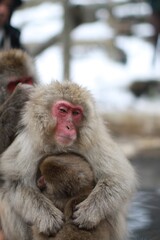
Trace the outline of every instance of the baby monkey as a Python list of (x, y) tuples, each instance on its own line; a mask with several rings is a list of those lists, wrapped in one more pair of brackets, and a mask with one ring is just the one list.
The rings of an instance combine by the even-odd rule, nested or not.
[(72, 221), (72, 216), (74, 208), (77, 204), (86, 199), (90, 192), (91, 192), (95, 185), (93, 173), (91, 168), (87, 162), (81, 156), (70, 153), (68, 154), (63, 153), (56, 156), (49, 156), (41, 163), (40, 167), (40, 171), (42, 176), (37, 180), (37, 185), (46, 196), (52, 201), (55, 206), (61, 210), (64, 214), (65, 222), (62, 228), (56, 235), (49, 238), (45, 234), (38, 233), (38, 229), (33, 226), (33, 240), (45, 240), (49, 239), (60, 240), (95, 240), (99, 239), (104, 240), (109, 240), (111, 235), (112, 229), (107, 220), (104, 220), (99, 223), (98, 226), (90, 230), (81, 229), (76, 226)]

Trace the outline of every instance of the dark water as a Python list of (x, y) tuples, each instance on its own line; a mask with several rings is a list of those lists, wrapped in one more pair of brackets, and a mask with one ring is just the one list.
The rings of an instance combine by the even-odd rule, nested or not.
[(139, 190), (134, 199), (129, 213), (128, 222), (129, 228), (131, 232), (131, 236), (130, 240), (160, 240), (160, 147), (159, 149), (145, 150), (138, 153), (131, 159), (133, 164), (135, 167), (139, 176), (139, 180), (140, 184)]
[(134, 200), (133, 201), (130, 211), (128, 219), (128, 222), (129, 228), (131, 232), (131, 240), (160, 240), (160, 190), (146, 190), (142, 191), (142, 190), (137, 193), (137, 194)]

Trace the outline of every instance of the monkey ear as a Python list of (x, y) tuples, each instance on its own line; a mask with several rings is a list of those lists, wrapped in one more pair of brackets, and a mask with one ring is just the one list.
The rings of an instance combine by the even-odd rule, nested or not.
[(46, 177), (42, 176), (37, 180), (37, 185), (40, 190), (44, 190), (46, 187), (46, 183), (45, 178)]

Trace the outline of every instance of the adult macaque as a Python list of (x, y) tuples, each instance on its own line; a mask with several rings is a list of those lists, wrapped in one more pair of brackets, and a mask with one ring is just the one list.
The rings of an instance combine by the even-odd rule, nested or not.
[[(5, 233), (12, 232), (18, 234), (19, 229), (15, 228), (21, 223), (24, 227), (22, 232), (24, 236), (13, 238), (11, 239), (27, 239), (26, 222), (37, 227), (40, 233), (49, 234), (55, 233), (60, 230), (63, 224), (63, 213), (45, 196), (40, 192), (36, 185), (36, 173), (40, 160), (47, 154), (67, 153), (71, 152), (82, 155), (90, 165), (93, 172), (96, 185), (87, 198), (76, 206), (73, 214), (74, 224), (81, 228), (91, 229), (99, 224), (102, 220), (106, 219), (112, 225), (116, 226), (118, 240), (124, 240), (126, 235), (125, 218), (126, 209), (129, 201), (135, 189), (136, 178), (133, 168), (116, 145), (111, 138), (101, 117), (98, 113), (93, 99), (90, 93), (84, 88), (76, 84), (67, 82), (62, 83), (54, 82), (46, 86), (36, 86), (31, 93), (30, 98), (27, 102), (23, 111), (21, 123), (23, 127), (14, 141), (2, 155), (0, 161), (0, 172), (1, 178), (4, 182), (0, 192), (1, 202), (5, 206), (5, 210), (3, 217), (9, 223), (3, 225)], [(12, 229), (11, 222), (14, 223)], [(11, 227), (10, 231), (6, 227)]]
[[(74, 225), (72, 221), (72, 216), (75, 205), (85, 199), (89, 194), (95, 186), (93, 173), (91, 169), (89, 164), (80, 156), (73, 154), (66, 153), (68, 154), (62, 154), (55, 156), (50, 156), (45, 159), (40, 166), (42, 176), (37, 180), (38, 186), (47, 197), (52, 201), (54, 205), (64, 213), (65, 222), (63, 227), (56, 235), (48, 239), (61, 240), (98, 240), (107, 240), (111, 239), (110, 235), (115, 232), (114, 227), (110, 226), (106, 220), (101, 221), (96, 228), (89, 230), (81, 229)], [(38, 233), (37, 229), (33, 228), (33, 240), (46, 240), (49, 238), (43, 234)]]
[[(31, 88), (27, 86), (37, 83), (37, 77), (33, 61), (29, 55), (21, 50), (14, 49), (7, 51), (1, 51), (0, 54), (0, 154), (12, 143), (16, 135), (18, 123), (20, 119), (20, 115), (21, 111), (24, 106), (25, 102), (28, 100)], [(3, 234), (0, 232), (1, 236)], [(1, 225), (0, 228), (1, 230)]]
[[(9, 146), (14, 139), (17, 129), (17, 125), (20, 119), (20, 112), (28, 98), (29, 92), (30, 94), (30, 89), (27, 85), (31, 85), (37, 82), (36, 70), (35, 72), (33, 61), (29, 55), (21, 50), (14, 49), (7, 51), (1, 51), (0, 54), (0, 154)], [(21, 83), (25, 85), (18, 85)]]

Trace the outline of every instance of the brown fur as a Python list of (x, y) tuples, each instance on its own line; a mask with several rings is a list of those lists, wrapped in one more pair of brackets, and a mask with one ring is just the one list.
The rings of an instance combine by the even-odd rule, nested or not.
[(33, 61), (29, 55), (21, 50), (12, 49), (8, 51), (1, 51), (0, 54), (0, 154), (12, 143), (16, 135), (17, 130), (17, 126), (20, 119), (20, 113), (26, 101), (28, 100), (31, 87), (30, 88), (26, 85), (22, 86), (19, 85), (16, 89), (11, 95), (7, 92), (6, 88), (7, 84), (15, 79), (24, 77), (28, 76), (32, 77), (34, 83), (38, 82), (36, 74), (34, 67)]
[(29, 98), (30, 90), (31, 92), (31, 87), (26, 85), (24, 86), (20, 85), (22, 86), (18, 86), (11, 96), (9, 96), (7, 100), (4, 102), (2, 106), (0, 106), (0, 154), (12, 143), (16, 136), (16, 133), (18, 129), (18, 124), (20, 120), (21, 116), (21, 112), (26, 102)]
[(52, 156), (48, 157), (41, 163), (40, 168), (41, 173), (44, 177), (47, 183), (47, 187), (43, 191), (61, 211), (64, 211), (64, 207), (71, 198), (75, 197), (80, 194), (89, 193), (93, 189), (94, 185), (94, 178), (93, 173), (90, 168), (88, 163), (81, 157), (77, 155), (69, 154), (70, 153), (64, 154), (64, 153), (56, 156)]
[[(30, 99), (24, 108), (21, 122), (24, 127), (17, 137), (7, 150), (2, 155), (0, 161), (0, 173), (4, 182), (0, 197), (2, 204), (8, 204), (11, 210), (5, 217), (8, 218), (8, 223), (11, 221), (16, 223), (14, 230), (12, 231), (16, 232), (17, 220), (13, 215), (13, 212), (19, 216), (24, 226), (22, 230), (24, 234), (23, 239), (27, 239), (28, 230), (26, 223), (34, 224), (40, 232), (47, 234), (55, 233), (63, 226), (63, 213), (45, 196), (37, 189), (36, 182), (36, 172), (41, 158), (47, 154), (52, 155), (63, 152), (67, 153), (72, 152), (82, 155), (91, 166), (96, 184), (94, 188), (86, 199), (76, 206), (73, 215), (74, 219), (73, 222), (81, 228), (90, 229), (98, 225), (102, 220), (106, 219), (110, 224), (115, 226), (115, 230), (110, 239), (125, 240), (127, 232), (126, 227), (126, 213), (127, 207), (135, 189), (136, 181), (136, 176), (132, 167), (118, 147), (113, 141), (106, 128), (101, 116), (98, 112), (93, 98), (88, 90), (74, 83), (68, 82), (60, 83), (56, 81), (46, 86), (37, 86), (31, 94)], [(56, 119), (52, 116), (51, 111), (53, 105), (58, 100), (66, 100), (74, 104), (80, 104), (84, 110), (82, 125), (77, 130), (78, 138), (69, 146), (62, 145), (54, 141), (54, 131), (56, 124)], [(20, 239), (17, 231), (17, 239)], [(5, 227), (7, 231), (9, 224)]]
[[(18, 128), (18, 124), (20, 120), (21, 116), (21, 111), (29, 97), (31, 90), (31, 86), (23, 85), (19, 85), (11, 95), (6, 89), (7, 88), (7, 84), (16, 79), (26, 77), (31, 77), (33, 82), (37, 84), (37, 77), (33, 61), (29, 55), (23, 51), (15, 49), (12, 49), (8, 51), (1, 51), (0, 54), (0, 154), (2, 154), (13, 141), (15, 139)], [(4, 225), (10, 223), (6, 223), (4, 218)], [(0, 213), (0, 219), (3, 214)], [(8, 211), (6, 206), (5, 212)], [(0, 185), (1, 184), (1, 178), (0, 180)], [(19, 227), (22, 225), (20, 223)], [(0, 228), (1, 230), (1, 225)]]
[[(111, 231), (111, 226), (104, 220), (95, 228), (90, 230), (80, 229), (73, 224), (72, 217), (75, 206), (86, 198), (94, 187), (94, 178), (93, 173), (88, 163), (81, 157), (77, 155), (69, 154), (59, 154), (61, 155), (47, 157), (40, 166), (41, 173), (44, 177), (46, 181), (46, 187), (43, 192), (53, 203), (56, 207), (60, 209), (64, 214), (65, 221), (64, 225), (61, 230), (53, 237), (48, 239), (61, 240), (99, 240), (110, 240), (109, 236)], [(49, 238), (42, 234), (38, 234), (37, 228), (33, 230), (34, 235), (33, 240), (45, 240)]]
[(0, 54), (0, 80), (1, 86), (4, 85), (4, 86), (10, 81), (15, 78), (19, 78), (29, 76), (33, 77), (35, 83), (37, 82), (37, 78), (34, 61), (33, 60), (26, 52), (19, 49), (10, 49), (12, 50), (5, 51), (1, 51)]

